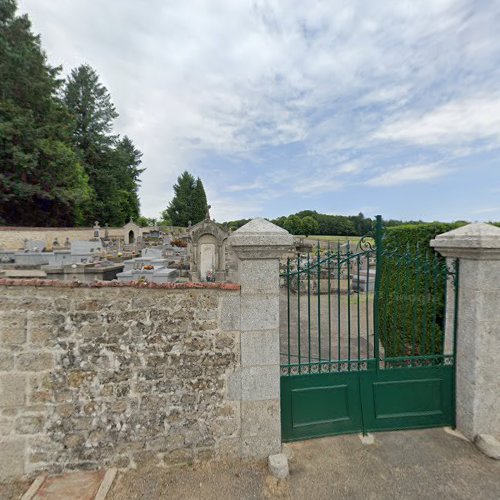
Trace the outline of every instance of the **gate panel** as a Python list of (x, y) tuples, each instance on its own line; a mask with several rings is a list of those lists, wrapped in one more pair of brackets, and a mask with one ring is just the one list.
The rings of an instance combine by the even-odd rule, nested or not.
[(359, 377), (357, 372), (345, 372), (343, 373), (326, 373), (288, 377), (281, 377), (282, 411), (282, 428), (284, 441), (294, 440), (338, 434), (360, 432), (362, 428), (362, 419), (359, 386)]
[(453, 424), (452, 403), (454, 369), (450, 366), (432, 366), (397, 369), (390, 369), (360, 373), (361, 381), (365, 432), (443, 426)]

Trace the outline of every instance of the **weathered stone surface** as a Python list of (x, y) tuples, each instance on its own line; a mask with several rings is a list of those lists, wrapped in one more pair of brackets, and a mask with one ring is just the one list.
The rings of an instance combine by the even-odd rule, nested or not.
[(0, 438), (0, 478), (6, 479), (22, 475), (24, 472), (24, 453), (25, 443), (23, 438)]
[(273, 330), (241, 331), (241, 362), (242, 366), (271, 365), (279, 365), (279, 330)]
[(474, 442), (479, 449), (486, 455), (491, 458), (498, 460), (500, 460), (500, 442), (494, 436), (486, 434), (478, 434), (475, 439)]
[(242, 393), (241, 397), (242, 401), (269, 400), (279, 398), (280, 390), (280, 382), (279, 365), (268, 365), (266, 366), (258, 366), (242, 367), (241, 372), (241, 387)]
[(14, 366), (14, 356), (12, 353), (8, 352), (4, 352), (0, 351), (0, 371), (6, 371), (11, 370)]
[[(479, 223), (467, 225), (439, 236), (431, 242), (431, 246), (447, 258), (459, 257), (459, 291), (456, 368), (456, 411), (457, 427), (470, 441), (478, 435), (500, 435), (500, 383), (498, 359), (500, 354), (500, 327), (498, 319), (498, 306), (500, 299), (500, 229), (491, 225)], [(450, 317), (450, 309), (446, 317)]]
[(283, 453), (273, 454), (268, 457), (268, 465), (270, 473), (275, 477), (279, 479), (286, 479), (289, 474), (288, 460), (287, 456)]
[(241, 331), (279, 329), (279, 294), (269, 294), (267, 295), (242, 295), (241, 302)]
[(3, 407), (16, 407), (23, 406), (25, 402), (26, 384), (26, 377), (24, 374), (10, 373), (0, 374), (0, 408)]
[[(0, 399), (0, 435), (13, 440), (12, 461), (0, 475), (27, 473), (42, 469), (56, 472), (70, 468), (94, 468), (100, 465), (131, 466), (145, 460), (171, 465), (186, 463), (222, 454), (220, 442), (235, 439), (239, 444), (240, 422), (240, 401), (230, 402), (228, 396), (228, 378), (240, 365), (239, 309), (233, 317), (230, 329), (221, 328), (221, 301), (227, 297), (237, 297), (230, 303), (239, 304), (239, 292), (235, 289), (185, 289), (106, 287), (75, 288), (44, 286), (36, 289), (37, 301), (33, 297), (33, 287), (16, 287), (4, 287), (0, 307), (2, 315), (14, 318), (13, 324), (23, 328), (0, 342)], [(36, 301), (48, 305), (45, 310), (30, 309)]]
[(280, 399), (275, 400), (253, 401), (241, 401), (241, 428), (242, 436), (246, 437), (251, 436), (279, 435), (281, 422), (280, 417)]
[(36, 416), (24, 416), (20, 417), (16, 420), (15, 431), (19, 434), (35, 434), (40, 432), (43, 430), (45, 419), (45, 415), (38, 415)]
[(16, 358), (16, 369), (20, 371), (36, 371), (49, 370), (54, 367), (54, 355), (48, 352), (44, 352), (32, 351), (34, 352), (23, 353), (19, 354)]
[(6, 311), (6, 312), (0, 311), (0, 342), (3, 344), (23, 344), (26, 340), (26, 317), (13, 311)]

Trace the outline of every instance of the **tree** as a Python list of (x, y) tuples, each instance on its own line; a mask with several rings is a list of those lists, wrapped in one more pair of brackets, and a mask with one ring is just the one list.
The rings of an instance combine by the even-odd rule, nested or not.
[(162, 212), (162, 218), (172, 220), (172, 225), (186, 227), (190, 222), (194, 225), (204, 219), (208, 208), (206, 196), (202, 182), (199, 178), (195, 179), (188, 171), (184, 171), (177, 179), (177, 183), (174, 186), (174, 196), (166, 210)]
[(305, 236), (308, 237), (308, 236), (318, 234), (319, 228), (319, 224), (314, 218), (310, 216), (305, 216), (307, 217), (302, 218), (301, 222), (302, 230)]
[(283, 227), (290, 233), (294, 235), (299, 235), (303, 234), (302, 221), (302, 219), (296, 215), (290, 215), (284, 222), (284, 223)]
[(41, 47), (40, 38), (32, 33), (30, 21), (26, 15), (16, 17), (17, 3), (13, 0), (0, 0), (0, 222), (4, 224), (48, 226), (53, 225), (72, 225), (83, 222), (83, 209), (90, 196), (88, 178), (72, 145), (70, 132), (72, 127), (71, 117), (57, 95), (62, 81), (58, 78), (61, 68), (49, 66)]
[(195, 183), (193, 194), (193, 210), (192, 221), (200, 221), (204, 219), (207, 213), (208, 205), (207, 199), (203, 184), (200, 178), (198, 177)]
[(100, 83), (98, 74), (89, 65), (82, 65), (72, 70), (64, 90), (64, 102), (74, 117), (73, 141), (89, 179), (91, 190), (91, 201), (85, 214), (86, 223), (91, 223), (96, 220), (114, 225), (122, 225), (130, 219), (139, 217), (139, 201), (138, 194), (139, 176), (145, 170), (140, 168), (142, 154), (127, 136), (122, 139), (112, 133), (113, 123), (118, 114), (111, 100), (111, 96), (105, 86)]

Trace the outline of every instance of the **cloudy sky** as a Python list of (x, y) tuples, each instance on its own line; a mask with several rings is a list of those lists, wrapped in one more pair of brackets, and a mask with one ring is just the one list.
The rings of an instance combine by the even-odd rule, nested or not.
[(500, 220), (500, 1), (422, 0), (267, 1), (255, 0), (19, 0), (20, 10), (28, 13), (52, 64), (62, 64), (65, 72), (84, 62), (95, 68), (110, 91), (120, 115), (115, 127), (119, 133), (128, 134), (144, 153), (141, 198), (143, 214), (156, 217), (169, 201), (177, 175), (185, 169), (202, 178), (217, 221), (256, 216), (273, 217), (311, 208), (326, 213), (382, 215), (387, 218)]

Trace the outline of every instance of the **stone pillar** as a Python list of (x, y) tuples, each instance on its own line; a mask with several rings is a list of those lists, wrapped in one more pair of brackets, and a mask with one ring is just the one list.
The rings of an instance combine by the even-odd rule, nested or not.
[(500, 440), (500, 228), (488, 224), (474, 223), (438, 236), (431, 244), (441, 255), (459, 259), (459, 293), (456, 370), (456, 398), (457, 428), (468, 438), (472, 440), (481, 435), (489, 435)]
[(245, 457), (262, 458), (281, 452), (280, 391), (279, 318), (279, 258), (293, 245), (293, 237), (285, 230), (263, 219), (259, 218), (251, 221), (236, 231), (229, 237), (228, 241), (239, 260), (238, 264), (239, 282), (241, 286), (241, 317), (240, 321), (241, 345), (241, 455)]

